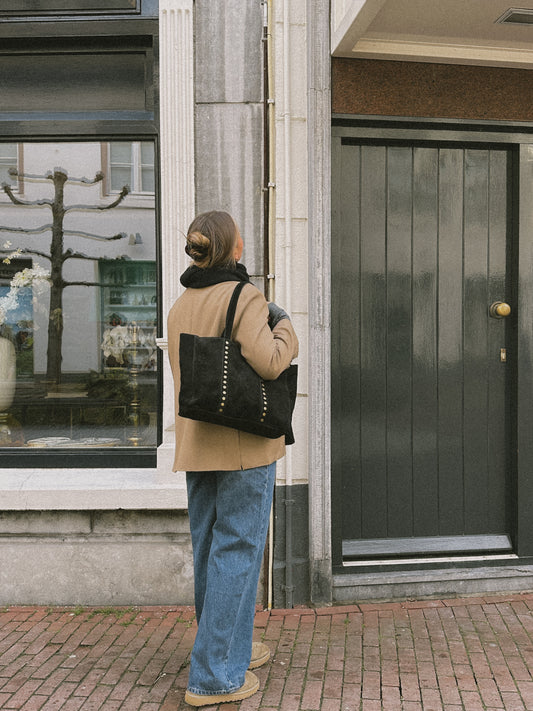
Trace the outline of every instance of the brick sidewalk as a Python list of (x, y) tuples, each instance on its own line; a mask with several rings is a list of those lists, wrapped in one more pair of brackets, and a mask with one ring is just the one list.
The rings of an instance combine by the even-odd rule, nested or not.
[[(504, 709), (533, 709), (533, 593), (474, 599), (373, 604), (312, 610), (307, 608), (256, 613), (256, 637), (265, 641), (273, 652), (273, 661), (256, 671), (261, 681), (260, 692), (240, 704), (222, 704), (223, 711), (281, 710), (286, 711), (414, 711)], [(188, 659), (195, 632), (193, 609), (186, 607), (154, 607), (106, 609), (11, 607), (0, 609), (0, 708), (24, 711), (179, 711), (192, 709), (183, 700), (188, 671)]]

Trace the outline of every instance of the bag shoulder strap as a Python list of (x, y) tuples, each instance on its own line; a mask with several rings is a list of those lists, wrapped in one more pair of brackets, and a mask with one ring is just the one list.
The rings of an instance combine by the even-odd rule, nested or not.
[(225, 328), (222, 334), (222, 338), (230, 340), (231, 336), (236, 309), (237, 304), (239, 296), (243, 288), (247, 282), (238, 282), (232, 294), (227, 311)]

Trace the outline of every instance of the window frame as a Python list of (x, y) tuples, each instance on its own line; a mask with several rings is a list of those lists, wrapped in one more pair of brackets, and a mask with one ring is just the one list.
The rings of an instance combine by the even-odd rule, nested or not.
[[(156, 385), (156, 396), (158, 403), (158, 417), (155, 444), (147, 446), (119, 446), (110, 448), (78, 449), (67, 449), (63, 450), (50, 448), (0, 447), (1, 469), (6, 468), (22, 469), (27, 468), (33, 469), (37, 467), (45, 469), (64, 468), (86, 468), (101, 467), (105, 457), (105, 468), (154, 468), (157, 463), (157, 448), (162, 442), (162, 399), (163, 377), (163, 353), (157, 348)], [(154, 145), (155, 192), (150, 195), (151, 206), (154, 210), (156, 288), (156, 318), (157, 338), (162, 336), (161, 310), (162, 290), (161, 269), (160, 221), (158, 217), (159, 212), (159, 147), (157, 136), (143, 136), (143, 140), (152, 141)], [(76, 136), (63, 136), (53, 139), (47, 137), (41, 142), (54, 143), (69, 143), (73, 142), (86, 143), (102, 142), (99, 137), (82, 140)], [(26, 142), (24, 137), (20, 137), (19, 146)], [(104, 142), (109, 142), (109, 132)], [(116, 139), (120, 140), (121, 136), (117, 134)], [(100, 299), (97, 306), (100, 308)]]
[[(37, 61), (41, 46), (48, 47), (57, 43), (57, 52), (63, 51), (61, 43), (75, 37), (88, 48), (97, 50), (101, 46), (107, 51), (123, 51), (130, 46), (145, 52), (150, 69), (146, 74), (145, 111), (97, 111), (81, 114), (73, 110), (45, 116), (35, 116), (29, 113), (0, 112), (0, 134), (5, 142), (22, 144), (26, 142), (67, 142), (154, 141), (155, 193), (149, 194), (155, 210), (157, 289), (157, 336), (162, 336), (161, 306), (162, 298), (161, 274), (160, 183), (158, 73), (154, 68), (159, 52), (157, 15), (125, 20), (97, 18), (89, 20), (67, 20), (51, 24), (31, 18), (21, 23), (8, 21), (0, 25), (0, 37), (6, 40), (0, 47), (0, 56), (13, 53), (13, 47), (24, 45), (26, 53), (34, 53)], [(157, 448), (162, 442), (162, 399), (163, 379), (162, 352), (158, 349), (157, 377), (158, 419), (156, 445), (148, 447), (122, 447), (87, 450), (52, 450), (12, 448), (0, 448), (1, 469), (83, 469), (87, 468), (110, 469), (146, 469), (157, 467)], [(115, 49), (109, 50), (109, 36), (113, 38)]]

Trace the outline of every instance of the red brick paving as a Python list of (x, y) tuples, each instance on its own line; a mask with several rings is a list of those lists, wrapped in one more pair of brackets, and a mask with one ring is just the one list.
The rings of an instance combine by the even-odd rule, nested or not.
[[(256, 637), (265, 641), (273, 653), (271, 662), (256, 671), (261, 681), (260, 692), (240, 704), (222, 704), (223, 711), (456, 711), (533, 711), (533, 593), (477, 598), (364, 604), (330, 608), (257, 611)], [(19, 711), (185, 711), (184, 692), (187, 681), (189, 655), (195, 633), (194, 613), (191, 607), (84, 608), (7, 607), (0, 610), (0, 709)]]

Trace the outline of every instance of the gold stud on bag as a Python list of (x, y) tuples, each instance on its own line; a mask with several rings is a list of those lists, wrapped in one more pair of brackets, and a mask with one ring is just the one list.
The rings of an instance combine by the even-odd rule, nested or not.
[(229, 427), (269, 438), (277, 438), (285, 434), (286, 444), (293, 444), (292, 417), (296, 398), (297, 378), (297, 365), (291, 365), (275, 380), (263, 380), (253, 369), (242, 356), (239, 344), (231, 340), (234, 317), (239, 295), (246, 282), (240, 282), (235, 288), (228, 307), (224, 332), (221, 337), (202, 337), (192, 334), (181, 333), (179, 353), (181, 382), (179, 397), (179, 416)]
[(260, 421), (264, 422), (266, 417), (267, 411), (267, 399), (264, 381), (261, 381), (261, 385), (263, 402), (263, 410), (262, 417)]

